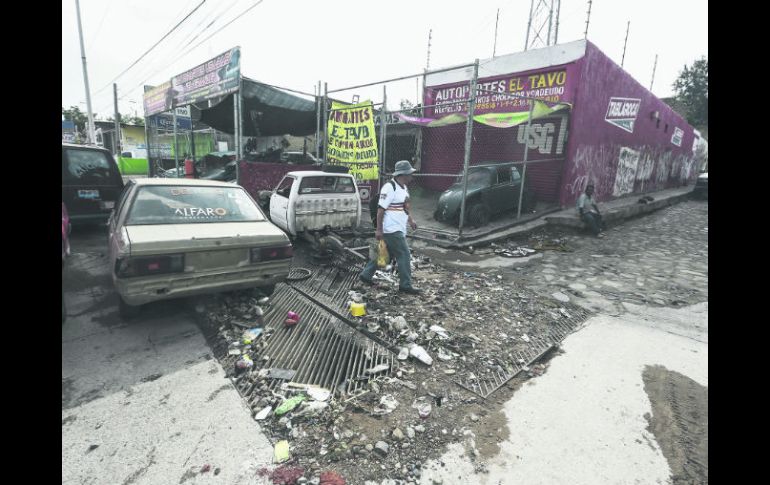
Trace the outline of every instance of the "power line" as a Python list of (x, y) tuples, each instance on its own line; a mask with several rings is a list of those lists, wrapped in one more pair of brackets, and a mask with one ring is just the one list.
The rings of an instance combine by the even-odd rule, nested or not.
[(124, 74), (138, 63), (148, 54), (173, 32), (184, 22), (196, 11), (204, 4), (206, 0), (203, 0), (189, 13), (158, 41), (128, 67), (106, 85), (102, 88), (98, 90), (95, 94), (97, 94), (101, 92), (112, 84)]

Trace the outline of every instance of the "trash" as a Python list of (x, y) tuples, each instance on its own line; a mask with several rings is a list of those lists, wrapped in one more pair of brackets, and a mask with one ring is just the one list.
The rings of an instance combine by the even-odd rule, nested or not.
[(376, 322), (372, 321), (367, 324), (367, 331), (371, 333), (376, 333), (379, 329), (380, 328), (378, 324)]
[(381, 364), (366, 370), (365, 373), (370, 374), (375, 374), (389, 370), (390, 366), (389, 364)]
[(255, 327), (244, 332), (242, 337), (244, 345), (249, 345), (261, 335), (263, 331), (263, 328)]
[(356, 317), (360, 317), (366, 315), (366, 313), (365, 304), (361, 303), (355, 303), (355, 302), (350, 304), (350, 306), (349, 310), (352, 316)]
[(406, 337), (406, 341), (411, 343), (416, 341), (419, 337), (419, 336), (416, 332), (412, 331), (413, 332), (409, 332)]
[(530, 338), (527, 334), (523, 334), (521, 338), (521, 340), (527, 343), (529, 343), (531, 339)]
[(413, 357), (428, 365), (432, 365), (433, 361), (432, 357), (427, 353), (424, 348), (418, 345), (413, 345), (410, 349), (409, 353)]
[(270, 298), (268, 297), (264, 297), (262, 298), (261, 298), (256, 302), (260, 305), (266, 305), (268, 302), (269, 304)]
[(327, 471), (322, 473), (321, 472), (319, 485), (346, 485), (346, 482), (344, 478), (336, 472)]
[(419, 433), (421, 433), (425, 432), (425, 426), (421, 425), (418, 425), (414, 427), (414, 430)]
[(418, 413), (421, 419), (428, 419), (426, 418), (431, 414), (432, 408), (431, 404), (427, 403), (420, 403), (417, 405)]
[(383, 268), (387, 266), (390, 261), (390, 255), (389, 255), (386, 242), (384, 240), (380, 240), (378, 245), (377, 266), (379, 268)]
[(402, 347), (399, 352), (397, 359), (402, 361), (407, 359), (409, 355), (409, 349), (405, 347)]
[(240, 342), (233, 342), (229, 344), (228, 349), (228, 355), (241, 355), (241, 353)]
[(274, 379), (291, 380), (296, 374), (297, 370), (284, 369), (276, 368), (272, 368), (268, 370), (268, 378)]
[(268, 405), (256, 414), (254, 418), (256, 420), (261, 420), (266, 419), (272, 409), (272, 406)]
[(443, 349), (439, 349), (438, 351), (437, 358), (440, 360), (444, 361), (448, 361), (452, 360), (452, 356), (446, 353), (445, 353)]
[(406, 329), (408, 326), (406, 319), (402, 316), (396, 316), (398, 317), (394, 317), (391, 321), (392, 327), (393, 325), (394, 330), (399, 331)]
[(295, 325), (299, 323), (300, 317), (298, 314), (292, 311), (287, 312), (287, 317), (284, 323), (285, 323), (286, 326), (291, 326)]
[(353, 303), (363, 303), (363, 296), (362, 294), (355, 291), (350, 291), (349, 293), (349, 297), (350, 297)]
[(429, 329), (441, 337), (448, 340), (449, 336), (447, 330), (440, 326), (436, 325), (432, 325)]
[(452, 369), (447, 369), (443, 372), (447, 375), (454, 375), (456, 372), (456, 370)]
[(300, 403), (306, 399), (306, 397), (304, 394), (300, 394), (283, 402), (280, 406), (277, 407), (274, 413), (275, 415), (280, 416), (292, 410), (297, 407)]
[(554, 292), (551, 296), (555, 298), (557, 300), (565, 303), (570, 301), (569, 297), (563, 293), (559, 292)]
[(243, 372), (253, 367), (254, 364), (251, 358), (247, 355), (243, 355), (242, 358), (235, 362), (235, 367), (237, 372)]
[(404, 435), (402, 431), (398, 428), (396, 428), (392, 433), (393, 438), (394, 438), (400, 441), (404, 439), (405, 436)]
[(256, 307), (255, 310), (256, 315), (260, 318), (264, 316), (264, 310), (260, 307)]
[(389, 446), (386, 442), (382, 441), (378, 441), (375, 445), (374, 447), (374, 451), (378, 453), (379, 455), (383, 457), (387, 456), (387, 455), (389, 451)]
[(406, 429), (406, 433), (409, 439), (413, 439), (415, 436), (415, 430), (411, 427), (407, 427)]
[(324, 401), (328, 400), (331, 395), (331, 391), (323, 388), (312, 387), (307, 389), (307, 392), (310, 397), (317, 401)]
[(471, 421), (475, 422), (479, 421), (480, 418), (476, 415), (475, 414), (471, 414), (470, 417)]
[(289, 442), (285, 440), (281, 440), (275, 444), (274, 451), (274, 463), (282, 463), (288, 460), (290, 456), (289, 449)]
[(384, 414), (388, 414), (397, 408), (399, 404), (395, 397), (389, 394), (385, 394), (380, 400), (380, 405), (384, 410)]
[(329, 404), (327, 402), (315, 401), (306, 402), (305, 406), (293, 415), (298, 417), (308, 415), (315, 415), (319, 413), (327, 408)]

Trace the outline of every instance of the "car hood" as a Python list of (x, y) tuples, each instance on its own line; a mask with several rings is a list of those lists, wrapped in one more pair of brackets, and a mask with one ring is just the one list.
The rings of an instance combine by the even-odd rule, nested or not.
[(285, 233), (267, 220), (257, 222), (237, 222), (184, 224), (142, 225), (130, 225), (126, 227), (130, 244), (130, 255), (156, 254), (213, 249), (223, 249), (243, 247), (255, 247), (277, 245), (289, 245), (289, 240)]
[[(460, 207), (462, 198), (462, 185), (453, 185), (441, 194), (438, 203), (438, 208), (441, 210), (446, 209), (449, 211), (454, 211)], [(483, 189), (479, 187), (467, 187), (466, 198), (476, 193), (480, 192)]]

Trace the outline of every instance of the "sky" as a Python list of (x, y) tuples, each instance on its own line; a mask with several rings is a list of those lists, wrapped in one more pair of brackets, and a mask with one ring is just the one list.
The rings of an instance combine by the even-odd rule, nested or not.
[[(430, 69), (438, 69), (492, 57), (495, 38), (496, 13), (499, 8), (496, 56), (523, 51), (531, 0), (377, 0), (80, 0), (80, 6), (93, 110), (101, 120), (113, 113), (113, 81), (118, 84), (120, 113), (141, 116), (143, 84), (157, 85), (236, 46), (241, 46), (241, 73), (248, 78), (313, 94), (319, 80), (327, 83), (330, 90), (420, 73), (426, 68), (429, 32), (431, 28)], [(708, 0), (593, 0), (587, 39), (620, 65), (628, 20), (631, 24), (623, 67), (644, 86), (649, 87), (656, 55), (658, 59), (652, 92), (659, 97), (673, 96), (672, 84), (683, 67), (708, 54)], [(75, 0), (62, 0), (62, 106), (86, 108)], [(583, 39), (588, 7), (587, 0), (562, 0), (559, 21), (558, 44)], [(416, 103), (420, 81), (410, 80), (388, 83), (388, 102), (404, 98)], [(382, 86), (340, 92), (337, 97), (350, 101), (353, 94), (379, 102), (382, 97)], [(203, 1), (202, 6), (125, 74), (119, 75)], [(211, 37), (213, 33), (259, 1), (256, 6)]]

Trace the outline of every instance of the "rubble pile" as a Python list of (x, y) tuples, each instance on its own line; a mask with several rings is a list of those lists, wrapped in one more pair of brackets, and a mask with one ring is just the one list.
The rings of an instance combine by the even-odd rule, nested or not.
[[(484, 469), (484, 460), (475, 447), (478, 439), (496, 443), (504, 439), (498, 426), (490, 418), (501, 402), (487, 401), (455, 384), (482, 378), (493, 372), (509, 371), (517, 364), (523, 364), (517, 354), (535, 340), (549, 338), (549, 327), (556, 322), (584, 317), (581, 310), (535, 294), (512, 279), (510, 273), (471, 273), (447, 269), (418, 257), (413, 260), (415, 284), (425, 292), (418, 296), (405, 296), (397, 292), (397, 276), (378, 271), (378, 286), (352, 289), (349, 302), (365, 305), (365, 315), (348, 319), (388, 344), (397, 357), (391, 369), (368, 368), (370, 380), (365, 392), (354, 396), (333, 394), (331, 390), (291, 382), (288, 376), (276, 380), (259, 356), (272, 334), (261, 318), (273, 303), (255, 290), (211, 297), (197, 308), (208, 328), (215, 354), (252, 409), (254, 419), (276, 448), (272, 471), (265, 471), (274, 483), (324, 483), (320, 477), (332, 477), (327, 483), (378, 483), (385, 478), (400, 483), (418, 483), (425, 460), (438, 457), (449, 443), (465, 443), (479, 471)], [(543, 373), (545, 366), (537, 363), (510, 384)], [(382, 375), (388, 369), (391, 377)]]

